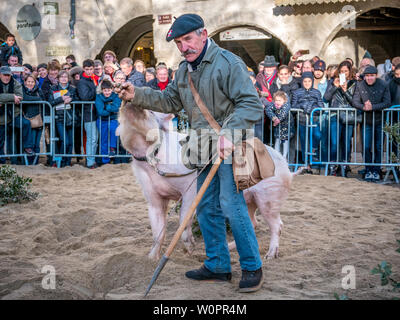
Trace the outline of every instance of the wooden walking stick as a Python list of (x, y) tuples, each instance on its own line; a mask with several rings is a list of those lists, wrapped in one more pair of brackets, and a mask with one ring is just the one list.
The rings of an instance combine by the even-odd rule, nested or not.
[(190, 208), (183, 221), (176, 232), (170, 244), (165, 253), (162, 257), (154, 273), (150, 283), (148, 287), (144, 296), (146, 297), (167, 262), (182, 234), (185, 228), (186, 228), (194, 213), (196, 208), (205, 192), (214, 176), (220, 165), (223, 160), (219, 157), (213, 165), (205, 180), (195, 198)]

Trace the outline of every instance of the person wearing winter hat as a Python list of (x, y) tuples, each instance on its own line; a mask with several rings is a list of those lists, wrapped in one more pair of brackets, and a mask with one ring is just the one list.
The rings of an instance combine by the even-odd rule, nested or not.
[[(301, 80), (302, 87), (293, 92), (292, 103), (292, 108), (300, 109), (304, 112), (299, 112), (299, 131), (302, 153), (302, 157), (303, 163), (305, 163), (306, 157), (305, 153), (306, 147), (306, 141), (307, 119), (315, 108), (324, 108), (321, 92), (313, 87), (314, 76), (312, 72), (304, 72), (302, 75), (302, 82)], [(319, 128), (319, 112), (315, 112), (313, 115), (313, 121), (318, 124), (317, 126), (312, 128), (313, 140), (313, 146), (314, 148), (318, 146), (320, 141), (321, 133)], [(309, 164), (306, 173), (312, 173), (311, 167)]]
[[(381, 164), (382, 154), (383, 129), (382, 126), (382, 110), (389, 107), (391, 104), (391, 100), (389, 88), (384, 80), (377, 78), (378, 71), (376, 67), (369, 65), (365, 69), (363, 75), (363, 80), (357, 83), (357, 86), (354, 93), (352, 101), (353, 106), (363, 111), (364, 113), (364, 121), (362, 130), (364, 146), (363, 145), (364, 155), (364, 162), (368, 164), (374, 163)], [(366, 165), (364, 180), (372, 182), (378, 182), (380, 179), (380, 171), (381, 167), (377, 165), (370, 166)]]

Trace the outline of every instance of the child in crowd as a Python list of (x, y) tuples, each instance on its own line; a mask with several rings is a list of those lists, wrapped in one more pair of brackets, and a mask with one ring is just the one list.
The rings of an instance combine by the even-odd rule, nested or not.
[[(273, 121), (273, 125), (274, 127), (273, 131), (275, 139), (275, 150), (281, 152), (281, 143), (283, 146), (283, 155), (286, 159), (289, 149), (289, 133), (291, 137), (294, 134), (293, 121), (291, 118), (289, 121), (290, 113), (290, 103), (287, 94), (279, 89), (273, 96), (273, 102), (266, 102), (266, 99), (263, 99), (266, 103), (265, 111), (267, 116)], [(290, 121), (290, 128), (291, 127), (289, 131), (289, 123)]]
[(20, 49), (17, 45), (15, 40), (15, 36), (11, 34), (7, 34), (5, 38), (5, 42), (0, 46), (0, 64), (4, 66), (8, 64), (8, 60), (10, 56), (17, 56), (18, 58), (18, 64), (22, 65), (23, 60), (22, 55), (22, 53)]
[[(117, 138), (115, 134), (116, 129), (118, 126), (118, 113), (121, 103), (121, 101), (117, 94), (113, 90), (113, 84), (108, 80), (103, 80), (101, 84), (101, 94), (97, 94), (95, 103), (98, 116), (97, 123), (97, 127), (100, 134), (100, 149), (102, 155), (108, 155), (112, 157), (116, 155), (117, 143)], [(105, 164), (110, 162), (110, 157), (102, 157), (102, 163)]]
[[(312, 72), (304, 72), (302, 75), (301, 87), (293, 92), (292, 103), (292, 107), (304, 111), (299, 113), (299, 131), (302, 153), (302, 159), (304, 164), (306, 161), (306, 156), (305, 152), (306, 148), (307, 124), (307, 118), (311, 116), (312, 111), (316, 108), (324, 108), (324, 104), (322, 99), (322, 95), (318, 89), (313, 88), (314, 76)], [(313, 148), (313, 153), (319, 145), (321, 134), (319, 124), (319, 112), (313, 114), (313, 123), (318, 125), (312, 128)], [(312, 173), (311, 167), (309, 164), (306, 173)]]

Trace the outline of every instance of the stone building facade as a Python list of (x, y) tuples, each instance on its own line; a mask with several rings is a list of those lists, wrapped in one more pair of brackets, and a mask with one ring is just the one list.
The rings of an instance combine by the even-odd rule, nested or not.
[[(86, 58), (99, 57), (105, 50), (110, 49), (116, 52), (119, 58), (135, 55), (135, 50), (151, 50), (146, 59), (152, 59), (152, 62), (163, 61), (175, 69), (182, 59), (173, 42), (167, 44), (165, 37), (174, 16), (194, 12), (200, 14), (204, 19), (209, 35), (217, 39), (220, 32), (230, 29), (240, 27), (256, 30), (271, 38), (257, 46), (250, 40), (243, 39), (237, 42), (237, 47), (255, 62), (271, 51), (270, 40), (278, 44), (278, 48), (274, 45), (274, 53), (280, 60), (300, 49), (307, 49), (311, 52), (305, 58), (318, 55), (329, 63), (338, 62), (348, 56), (358, 62), (368, 50), (378, 63), (382, 63), (385, 58), (400, 54), (399, 30), (400, 26), (400, 0), (254, 0), (246, 3), (241, 0), (222, 1), (218, 0), (111, 0), (49, 1), (1, 0), (0, 23), (0, 38), (7, 32), (15, 33), (17, 41), (23, 52), (25, 62), (36, 64), (57, 58), (62, 62), (68, 53), (74, 53), (79, 62)], [(32, 40), (25, 40), (17, 26), (18, 13), (24, 6), (33, 4), (42, 17), (40, 33)], [(71, 35), (71, 2), (75, 2), (75, 21)], [(232, 43), (225, 42), (228, 48)], [(137, 45), (143, 42), (143, 46)]]

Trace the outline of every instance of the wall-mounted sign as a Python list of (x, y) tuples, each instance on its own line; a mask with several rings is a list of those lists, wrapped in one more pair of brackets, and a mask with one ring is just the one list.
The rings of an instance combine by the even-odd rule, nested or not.
[(160, 25), (163, 24), (171, 24), (172, 22), (172, 15), (170, 14), (168, 15), (158, 15), (158, 22)]
[(58, 2), (44, 2), (44, 14), (46, 15), (50, 14), (51, 15), (59, 15), (59, 6)]
[(50, 46), (46, 47), (46, 56), (67, 56), (71, 54), (72, 54), (72, 48), (68, 46)]
[(19, 34), (22, 39), (28, 41), (32, 40), (36, 38), (40, 32), (41, 28), (41, 16), (39, 12), (34, 5), (24, 5), (19, 11), (17, 15), (17, 30)]
[(220, 41), (227, 41), (246, 40), (254, 40), (271, 39), (271, 36), (268, 35), (256, 30), (242, 27), (238, 28), (236, 28), (227, 30), (220, 33)]

